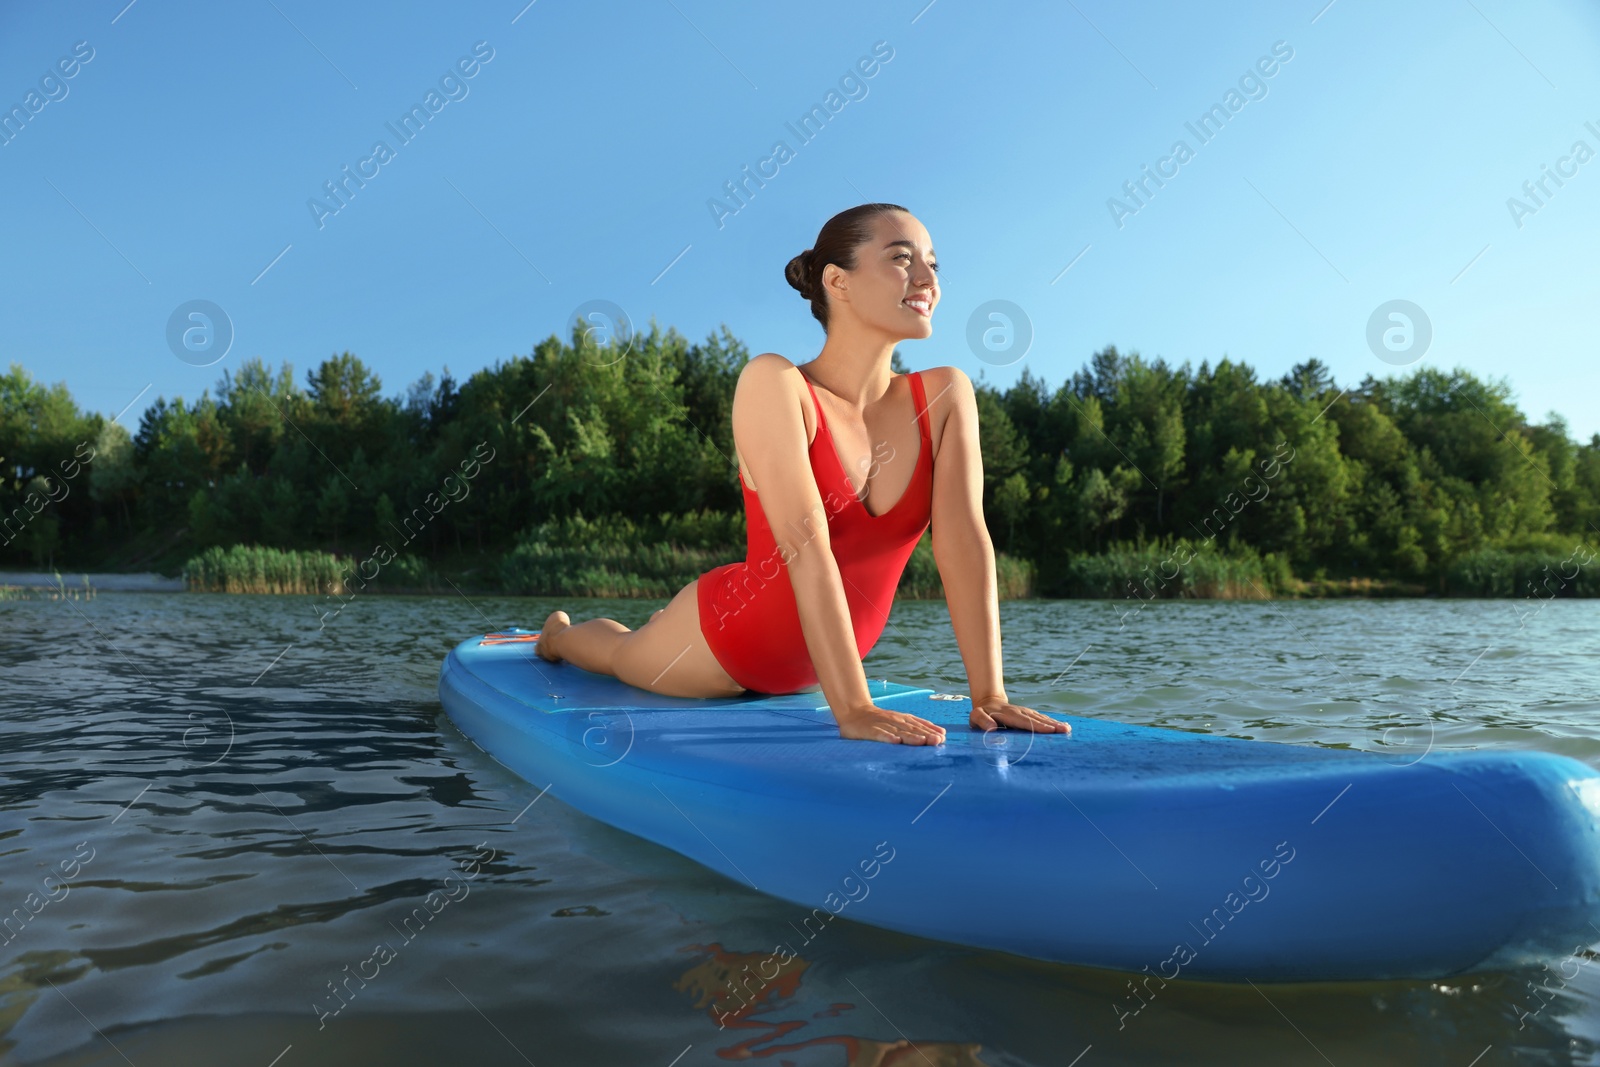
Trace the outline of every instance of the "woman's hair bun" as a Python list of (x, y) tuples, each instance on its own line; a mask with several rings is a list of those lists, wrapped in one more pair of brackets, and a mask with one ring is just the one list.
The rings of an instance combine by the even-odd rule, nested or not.
[(822, 287), (822, 278), (828, 265), (834, 265), (847, 273), (857, 269), (858, 251), (875, 238), (875, 223), (891, 212), (908, 213), (906, 208), (892, 203), (868, 203), (847, 209), (830, 218), (821, 229), (812, 247), (790, 260), (785, 269), (785, 278), (811, 305), (812, 316), (827, 330), (829, 322), (829, 295)]
[(785, 270), (785, 276), (790, 285), (808, 300), (814, 296), (814, 282), (811, 275), (811, 267), (814, 249), (808, 249), (789, 260)]

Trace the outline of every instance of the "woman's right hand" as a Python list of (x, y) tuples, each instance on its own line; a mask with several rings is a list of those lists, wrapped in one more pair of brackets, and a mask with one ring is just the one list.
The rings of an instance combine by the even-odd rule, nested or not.
[(929, 721), (910, 714), (885, 710), (869, 704), (836, 715), (841, 738), (909, 744), (942, 744), (945, 740), (945, 729)]

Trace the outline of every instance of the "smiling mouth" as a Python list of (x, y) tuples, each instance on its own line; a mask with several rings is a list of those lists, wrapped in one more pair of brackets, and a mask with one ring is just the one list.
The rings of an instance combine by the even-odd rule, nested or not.
[(911, 300), (904, 300), (901, 305), (907, 307), (923, 317), (930, 317), (932, 308), (930, 303), (920, 300), (914, 302)]

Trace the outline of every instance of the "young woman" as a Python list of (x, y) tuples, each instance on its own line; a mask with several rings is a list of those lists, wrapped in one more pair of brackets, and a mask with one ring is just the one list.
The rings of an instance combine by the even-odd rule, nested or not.
[(971, 726), (985, 731), (1001, 726), (1067, 733), (1069, 725), (1008, 701), (1003, 684), (994, 555), (981, 510), (982, 477), (976, 404), (971, 380), (955, 366), (897, 375), (889, 370), (896, 342), (931, 336), (931, 316), (940, 298), (936, 260), (926, 228), (902, 206), (877, 203), (838, 213), (824, 225), (813, 247), (790, 261), (785, 272), (827, 333), (820, 355), (800, 367), (775, 352), (754, 356), (740, 372), (732, 408), (733, 433), (748, 526), (747, 560), (712, 569), (687, 586), (635, 632), (608, 618), (573, 625), (565, 611), (555, 611), (544, 621), (537, 652), (660, 694), (689, 697), (733, 696), (745, 691), (793, 693), (819, 684), (844, 738), (915, 744), (943, 743), (944, 728), (917, 716), (874, 707), (861, 661), (882, 633), (904, 565), (932, 520), (934, 553), (972, 695)]

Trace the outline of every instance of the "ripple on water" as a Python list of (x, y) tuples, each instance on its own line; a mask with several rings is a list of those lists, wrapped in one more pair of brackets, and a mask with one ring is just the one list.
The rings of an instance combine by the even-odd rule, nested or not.
[[(781, 988), (723, 1031), (713, 1017), (717, 979), (762, 962), (806, 913), (586, 818), (490, 761), (445, 719), (435, 698), (439, 660), (461, 636), (541, 620), (554, 607), (640, 626), (662, 602), (360, 597), (319, 631), (313, 599), (107, 594), (87, 604), (0, 603), (0, 809), (0, 915), (75, 856), (89, 855), (66, 895), (45, 904), (0, 950), (0, 1055), (21, 1062), (123, 1062), (106, 1037), (135, 1063), (268, 1062), (293, 1045), (280, 1067), (359, 1062), (664, 1063), (734, 1057), (830, 1055), (840, 1062), (892, 1062), (901, 1030), (933, 1064), (1068, 1064), (1085, 1049), (1125, 1062), (1471, 1063), (1488, 1044), (1534, 1063), (1593, 1057), (1600, 967), (1586, 966), (1519, 1030), (1534, 974), (1491, 974), (1456, 983), (1363, 983), (1274, 987), (1270, 1003), (1249, 987), (1174, 981), (1119, 1032), (1112, 1006), (1126, 996), (1127, 975), (1037, 963), (840, 923), (801, 945)], [(1126, 618), (1108, 603), (1019, 601), (1001, 605), (1009, 696), (1038, 709), (1259, 740), (1400, 753), (1478, 748), (1557, 751), (1600, 766), (1600, 704), (1592, 693), (1600, 631), (1595, 604), (1555, 601), (1523, 624), (1495, 602), (1156, 603)], [(868, 663), (868, 674), (964, 693), (962, 662), (942, 604), (902, 601)], [(436, 894), (482, 856), (458, 901)], [(380, 944), (394, 958), (370, 965)]]

